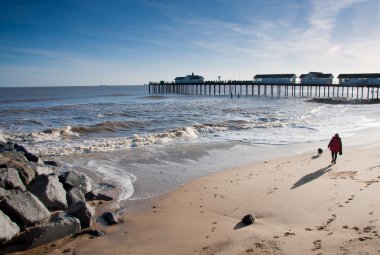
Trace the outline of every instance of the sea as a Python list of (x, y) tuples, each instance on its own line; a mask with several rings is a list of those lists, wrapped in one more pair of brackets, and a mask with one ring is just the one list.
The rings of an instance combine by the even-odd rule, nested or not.
[[(87, 173), (92, 177), (97, 188), (106, 191), (111, 189), (116, 196), (114, 206), (119, 206), (125, 202), (153, 198), (171, 191), (199, 177), (249, 163), (267, 160), (278, 157), (317, 151), (321, 147), (328, 154), (327, 143), (336, 132), (342, 137), (344, 148), (356, 146), (369, 146), (379, 143), (380, 105), (356, 105), (352, 104), (336, 105), (306, 102), (307, 98), (295, 97), (273, 97), (242, 95), (239, 98), (221, 95), (149, 94), (147, 86), (141, 86), (96, 86), (0, 88), (0, 140), (17, 142), (42, 158), (56, 160), (66, 169), (76, 169)], [(328, 156), (325, 164), (329, 163)]]

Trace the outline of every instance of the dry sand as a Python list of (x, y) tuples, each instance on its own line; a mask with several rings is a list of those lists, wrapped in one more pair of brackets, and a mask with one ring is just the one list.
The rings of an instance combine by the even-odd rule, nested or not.
[[(314, 152), (298, 156), (275, 159), (265, 162), (248, 165), (198, 179), (168, 194), (151, 201), (140, 210), (128, 212), (123, 215), (124, 223), (106, 228), (106, 236), (95, 239), (83, 236), (68, 244), (59, 246), (54, 250), (49, 250), (50, 254), (60, 254), (64, 251), (69, 254), (139, 254), (144, 255), (179, 254), (380, 254), (380, 145), (369, 148), (346, 149), (343, 156), (338, 156), (337, 165), (330, 164), (331, 154), (326, 148), (321, 157), (316, 157)], [(245, 226), (239, 220), (248, 213), (254, 213), (256, 220), (253, 225)]]

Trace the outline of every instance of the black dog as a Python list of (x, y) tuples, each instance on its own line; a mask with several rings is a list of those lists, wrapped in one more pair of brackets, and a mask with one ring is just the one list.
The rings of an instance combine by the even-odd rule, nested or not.
[(322, 154), (323, 152), (324, 151), (320, 148), (318, 148), (318, 156)]

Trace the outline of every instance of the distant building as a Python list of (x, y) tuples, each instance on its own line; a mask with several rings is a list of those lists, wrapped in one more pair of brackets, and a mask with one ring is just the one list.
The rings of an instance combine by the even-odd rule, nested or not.
[(331, 74), (325, 74), (321, 72), (310, 72), (307, 74), (301, 74), (299, 78), (300, 78), (300, 83), (303, 84), (332, 84), (334, 76)]
[(356, 74), (338, 74), (339, 84), (344, 85), (380, 85), (380, 73), (360, 73)]
[(190, 84), (203, 83), (204, 81), (204, 77), (202, 76), (196, 75), (195, 76), (193, 72), (191, 75), (188, 75), (184, 77), (176, 77), (175, 79), (175, 83), (178, 84)]
[(282, 84), (294, 84), (296, 81), (297, 76), (294, 74), (259, 74), (254, 76), (254, 82), (257, 83), (261, 83)]

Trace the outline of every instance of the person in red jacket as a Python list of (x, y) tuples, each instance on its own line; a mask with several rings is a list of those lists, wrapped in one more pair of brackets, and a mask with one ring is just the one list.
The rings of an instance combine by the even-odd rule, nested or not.
[(331, 163), (336, 163), (337, 155), (339, 152), (339, 155), (342, 155), (342, 143), (341, 139), (338, 134), (335, 134), (335, 135), (330, 141), (328, 145), (328, 147), (331, 151), (332, 159)]

